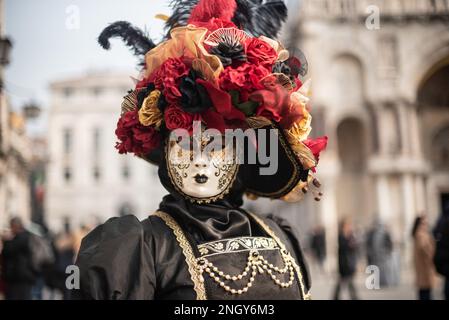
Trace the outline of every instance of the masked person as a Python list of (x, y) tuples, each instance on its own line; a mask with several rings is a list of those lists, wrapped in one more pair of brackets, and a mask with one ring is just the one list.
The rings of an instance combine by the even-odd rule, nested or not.
[[(167, 19), (168, 37), (157, 46), (141, 32), (125, 22), (114, 23), (104, 30), (99, 39), (104, 48), (109, 48), (109, 38), (119, 36), (139, 55), (144, 55), (144, 69), (135, 89), (125, 97), (116, 133), (118, 139), (117, 148), (121, 154), (132, 153), (158, 166), (160, 181), (169, 193), (162, 201), (158, 211), (140, 223), (133, 215), (111, 219), (94, 230), (83, 240), (77, 261), (81, 274), (81, 288), (74, 294), (77, 299), (309, 299), (310, 281), (299, 243), (292, 229), (283, 221), (264, 218), (242, 209), (244, 194), (296, 202), (308, 191), (320, 199), (319, 183), (313, 176), (320, 151), (326, 146), (327, 138), (309, 139), (311, 117), (307, 109), (306, 85), (302, 84), (301, 77), (305, 75), (306, 63), (291, 55), (275, 38), (286, 16), (286, 8), (282, 0), (263, 3), (248, 1), (174, 1), (173, 15)], [(235, 143), (241, 132), (245, 132), (244, 143)]]

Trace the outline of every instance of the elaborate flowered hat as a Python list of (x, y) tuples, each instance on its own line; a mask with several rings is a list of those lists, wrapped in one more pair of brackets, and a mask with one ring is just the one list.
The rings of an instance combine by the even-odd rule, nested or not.
[(309, 110), (309, 82), (302, 83), (308, 67), (303, 56), (295, 57), (275, 39), (287, 14), (283, 1), (233, 0), (178, 0), (172, 2), (174, 13), (165, 20), (168, 31), (167, 38), (157, 46), (139, 30), (124, 22), (116, 22), (105, 29), (99, 39), (100, 44), (108, 50), (110, 37), (122, 37), (135, 53), (143, 57), (142, 74), (135, 87), (124, 99), (116, 133), (118, 139), (117, 148), (121, 154), (132, 153), (154, 164), (158, 164), (164, 153), (163, 144), (171, 131), (180, 128), (192, 131), (193, 120), (201, 121), (206, 128), (213, 128), (223, 132), (227, 129), (277, 129), (279, 142), (279, 161), (278, 170), (274, 177), (259, 175), (260, 163), (246, 167), (243, 175), (247, 192), (253, 195), (294, 201), (299, 200), (309, 184), (319, 187), (319, 183), (313, 176), (317, 166), (320, 152), (327, 146), (327, 136), (310, 140), (311, 118)]

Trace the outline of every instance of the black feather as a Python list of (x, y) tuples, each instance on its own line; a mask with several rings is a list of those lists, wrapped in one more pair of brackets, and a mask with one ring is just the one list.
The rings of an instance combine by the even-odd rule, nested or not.
[[(238, 27), (242, 29), (246, 29), (246, 26), (251, 25), (252, 21), (253, 13), (255, 5), (254, 6), (255, 1), (253, 0), (250, 0), (246, 1), (237, 1), (237, 9), (234, 16), (233, 21)], [(260, 2), (262, 1), (257, 1)]]
[(198, 4), (199, 0), (171, 0), (170, 5), (173, 11), (171, 15), (165, 25), (165, 29), (168, 31), (167, 38), (171, 35), (169, 34), (172, 29), (181, 26), (186, 26), (190, 17), (192, 11), (197, 4)]
[(284, 22), (286, 21), (288, 13), (287, 7), (283, 1), (275, 0), (268, 0), (263, 2), (259, 0), (240, 0), (237, 2), (246, 2), (249, 7), (244, 10), (248, 12), (244, 14), (249, 18), (249, 21), (243, 21), (239, 23), (239, 21), (234, 21), (245, 30), (252, 34), (254, 37), (264, 36), (275, 39), (277, 38)]
[(121, 38), (125, 42), (126, 46), (130, 47), (133, 51), (134, 55), (138, 56), (142, 56), (155, 47), (154, 42), (139, 29), (133, 26), (129, 23), (125, 21), (118, 21), (110, 25), (103, 30), (98, 39), (99, 44), (105, 49), (108, 50), (110, 49), (110, 38)]
[[(238, 27), (246, 31), (252, 35), (258, 37), (263, 35), (272, 38), (277, 38), (279, 32), (283, 24), (287, 18), (287, 8), (284, 2), (280, 0), (237, 0), (237, 9), (234, 16), (233, 21)], [(166, 29), (168, 33), (167, 37), (168, 39), (170, 30), (176, 27), (187, 25), (191, 12), (200, 0), (172, 0), (170, 4), (173, 11), (172, 15), (166, 23)]]

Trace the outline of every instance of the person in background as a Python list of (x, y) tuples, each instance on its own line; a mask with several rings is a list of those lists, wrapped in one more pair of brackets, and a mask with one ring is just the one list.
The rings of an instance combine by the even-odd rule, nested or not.
[(2, 251), (3, 247), (2, 234), (0, 234), (0, 300), (4, 299), (5, 291), (5, 282), (3, 277), (4, 275), (4, 267), (3, 262)]
[(351, 220), (348, 218), (344, 218), (340, 223), (339, 227), (338, 244), (338, 254), (339, 274), (339, 278), (335, 289), (334, 300), (339, 300), (342, 287), (347, 286), (352, 300), (358, 300), (358, 296), (354, 285), (353, 280), (356, 270), (357, 263), (358, 245), (354, 233)]
[(389, 232), (383, 223), (378, 219), (376, 219), (372, 227), (369, 231), (366, 238), (366, 252), (368, 265), (373, 265), (378, 267), (380, 271), (380, 279), (379, 283), (381, 287), (383, 287), (391, 285), (393, 281), (392, 259), (393, 243)]
[(16, 217), (10, 220), (11, 235), (7, 236), (4, 236), (3, 241), (4, 242), (2, 254), (4, 269), (3, 277), (6, 284), (5, 297), (6, 300), (31, 300), (32, 296), (32, 288), (36, 280), (36, 274), (33, 268), (31, 246), (30, 248), (31, 235), (24, 227), (21, 219)]
[(324, 272), (324, 263), (326, 256), (326, 243), (325, 230), (323, 226), (319, 225), (314, 228), (310, 240), (310, 248), (319, 268), (322, 273)]
[(414, 240), (414, 256), (415, 278), (416, 288), (417, 286), (419, 300), (432, 300), (432, 289), (435, 283), (435, 269), (432, 261), (435, 250), (435, 242), (429, 230), (429, 225), (426, 216), (418, 216), (415, 221), (412, 231), (412, 236)]
[(75, 258), (75, 242), (76, 240), (74, 234), (71, 229), (69, 221), (67, 220), (64, 225), (64, 231), (56, 237), (54, 244), (57, 252), (56, 269), (60, 276), (59, 285), (59, 289), (62, 291), (64, 300), (69, 300), (70, 293), (65, 286), (66, 272), (67, 267), (74, 264)]
[(448, 202), (444, 208), (443, 213), (438, 222), (434, 231), (435, 236), (436, 240), (436, 248), (434, 258), (434, 262), (436, 269), (438, 273), (445, 277), (444, 286), (444, 292), (445, 300), (449, 300), (449, 204)]
[(83, 224), (82, 224), (79, 229), (75, 232), (73, 236), (74, 238), (73, 247), (74, 253), (74, 257), (76, 258), (80, 249), (83, 238), (90, 232), (92, 228), (87, 225)]

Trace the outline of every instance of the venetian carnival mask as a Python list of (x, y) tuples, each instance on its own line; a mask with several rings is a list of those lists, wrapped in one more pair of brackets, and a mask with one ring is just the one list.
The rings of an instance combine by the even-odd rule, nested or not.
[(168, 171), (171, 181), (177, 190), (192, 202), (203, 203), (208, 203), (223, 198), (229, 191), (235, 179), (238, 170), (238, 166), (234, 152), (234, 145), (225, 143), (221, 136), (217, 136), (211, 137), (207, 135), (201, 135), (201, 137), (185, 137), (181, 139), (169, 139), (166, 151)]

